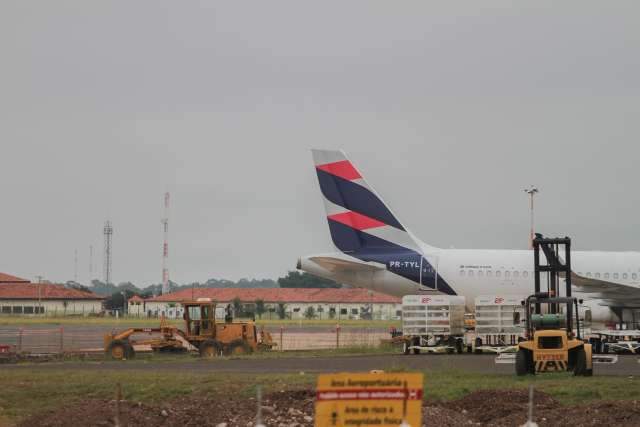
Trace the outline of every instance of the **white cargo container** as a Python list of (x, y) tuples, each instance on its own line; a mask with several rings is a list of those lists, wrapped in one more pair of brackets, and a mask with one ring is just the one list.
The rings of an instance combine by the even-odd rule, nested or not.
[(500, 353), (506, 351), (514, 351), (520, 337), (524, 337), (524, 309), (522, 302), (527, 296), (486, 295), (475, 297), (475, 331), (467, 336), (467, 343), (476, 351), (486, 351)]
[(451, 352), (455, 350), (462, 351), (464, 331), (465, 298), (460, 296), (430, 295), (409, 295), (402, 298), (402, 330), (404, 338), (404, 351), (407, 355), (411, 350), (417, 355), (420, 351), (439, 352), (447, 351)]

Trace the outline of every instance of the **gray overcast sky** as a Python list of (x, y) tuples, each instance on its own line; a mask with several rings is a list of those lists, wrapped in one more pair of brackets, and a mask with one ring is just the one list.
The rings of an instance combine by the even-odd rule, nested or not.
[(524, 248), (528, 238), (528, 204), (523, 188), (533, 183), (541, 188), (537, 206), (538, 229), (550, 234), (571, 235), (578, 249), (639, 250), (640, 200), (637, 192), (640, 125), (640, 4), (634, 1), (438, 2), (349, 2), (43, 1), (5, 0), (0, 7), (0, 270), (33, 279), (38, 273), (55, 282), (73, 279), (75, 247), (79, 252), (79, 281), (88, 279), (88, 246), (94, 245), (97, 277), (102, 277), (102, 225), (108, 217), (114, 224), (113, 279), (145, 285), (161, 281), (162, 193), (171, 191), (171, 278), (179, 283), (210, 278), (276, 277), (293, 268), (299, 255), (332, 250), (309, 148), (343, 148), (405, 224), (427, 243), (446, 248)]

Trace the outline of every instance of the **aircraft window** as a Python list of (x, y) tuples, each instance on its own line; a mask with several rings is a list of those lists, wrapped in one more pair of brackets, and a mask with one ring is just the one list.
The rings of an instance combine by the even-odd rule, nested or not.
[(510, 271), (505, 271), (505, 278), (511, 277), (510, 276)]
[(591, 277), (592, 276), (591, 272), (587, 272), (586, 275), (587, 277)]
[(637, 279), (637, 275), (636, 273), (632, 273), (632, 279), (635, 280)]
[(465, 276), (465, 270), (460, 270), (460, 274), (461, 276)]
[(492, 272), (491, 270), (487, 270), (486, 275), (487, 277), (491, 277), (492, 276)]
[(623, 273), (622, 278), (626, 280), (628, 278), (628, 274), (627, 273)]
[(614, 279), (618, 279), (619, 278), (619, 274), (617, 273), (613, 273), (613, 277)]
[(468, 273), (469, 276), (473, 276), (474, 275), (474, 271), (473, 270), (469, 270)]
[(483, 271), (481, 270), (479, 271), (478, 272), (478, 277), (483, 277)]
[(519, 273), (518, 271), (514, 271), (513, 274), (514, 278), (518, 278), (519, 277)]
[(595, 274), (595, 278), (600, 278), (600, 273), (598, 272), (596, 273)]
[(496, 272), (496, 277), (501, 277), (501, 271), (499, 270), (497, 271)]
[(609, 279), (610, 275), (608, 272), (606, 273), (604, 273), (604, 277), (605, 279)]
[(522, 275), (525, 279), (526, 278), (528, 277), (528, 273), (527, 271), (523, 271)]

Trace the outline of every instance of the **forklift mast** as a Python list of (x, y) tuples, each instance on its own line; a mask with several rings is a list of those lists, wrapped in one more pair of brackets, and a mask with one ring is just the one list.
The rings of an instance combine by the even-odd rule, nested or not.
[[(572, 297), (571, 290), (571, 240), (569, 237), (559, 238), (546, 238), (537, 232), (533, 241), (534, 253), (534, 265), (535, 295), (538, 296), (534, 305), (534, 313), (540, 315), (541, 314), (541, 302), (547, 302), (549, 307), (549, 312), (553, 314), (559, 313), (559, 304), (566, 304), (567, 331), (573, 331), (573, 304), (566, 301)], [(541, 276), (546, 273), (547, 278), (546, 289), (542, 289), (542, 283)], [(565, 279), (565, 286), (564, 295), (561, 295), (560, 283), (561, 279)], [(546, 259), (546, 264), (542, 263), (540, 253), (541, 249), (544, 254)], [(560, 251), (562, 245), (564, 254), (563, 258)]]

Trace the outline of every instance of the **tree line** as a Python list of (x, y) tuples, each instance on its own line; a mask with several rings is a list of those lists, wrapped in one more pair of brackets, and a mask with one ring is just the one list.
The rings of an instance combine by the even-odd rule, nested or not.
[[(320, 278), (304, 272), (291, 271), (276, 280), (270, 279), (241, 279), (237, 281), (222, 279), (210, 279), (205, 282), (197, 282), (182, 284), (171, 281), (169, 283), (170, 293), (185, 289), (200, 288), (326, 288), (339, 288), (343, 286), (331, 280)], [(112, 309), (121, 308), (127, 300), (135, 295), (145, 298), (150, 298), (161, 294), (162, 288), (161, 283), (140, 287), (129, 281), (122, 282), (116, 285), (111, 283), (105, 283), (95, 278), (88, 287), (75, 282), (67, 282), (66, 286), (76, 289), (88, 291), (107, 297), (105, 304), (105, 309)], [(261, 315), (266, 311), (258, 312), (264, 309), (264, 301), (260, 302), (263, 308), (259, 310), (259, 302), (255, 300), (256, 314)], [(279, 307), (276, 311), (280, 317)], [(284, 317), (284, 306), (281, 313)]]

